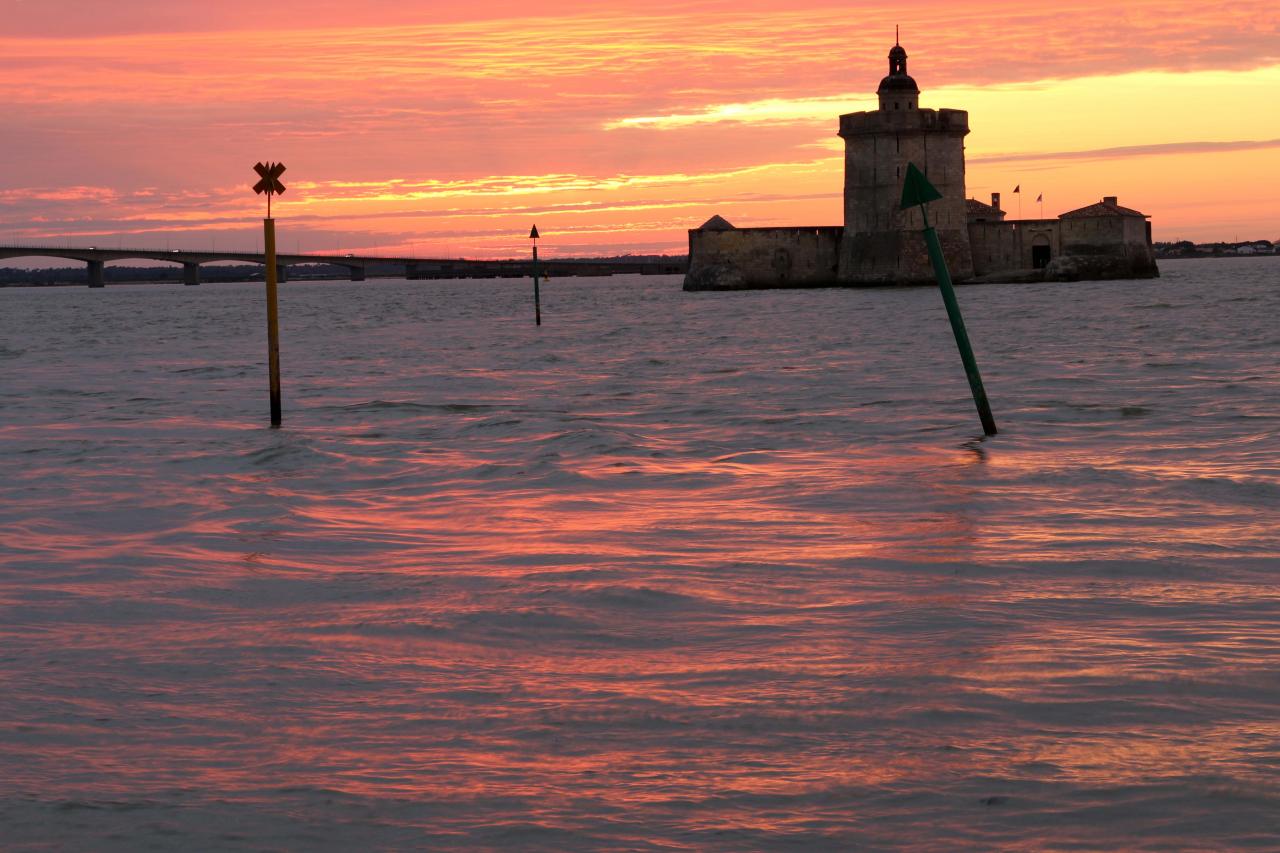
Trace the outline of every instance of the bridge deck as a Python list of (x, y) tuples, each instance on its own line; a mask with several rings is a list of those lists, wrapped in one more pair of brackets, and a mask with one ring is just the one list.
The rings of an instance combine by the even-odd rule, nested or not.
[[(480, 260), (344, 254), (277, 254), (279, 268), (311, 264), (336, 266), (348, 269), (353, 280), (364, 280), (370, 273), (379, 277), (432, 278), (491, 278), (529, 276), (532, 272), (532, 259)], [(186, 284), (199, 284), (199, 267), (204, 264), (226, 262), (266, 265), (265, 255), (260, 253), (85, 247), (0, 245), (0, 260), (24, 257), (43, 257), (78, 261), (87, 265), (90, 286), (103, 286), (105, 263), (127, 260), (140, 260), (183, 265)], [(688, 261), (680, 256), (668, 259), (631, 261), (583, 258), (539, 259), (539, 269), (550, 276), (599, 276), (630, 273), (651, 274), (682, 274)]]

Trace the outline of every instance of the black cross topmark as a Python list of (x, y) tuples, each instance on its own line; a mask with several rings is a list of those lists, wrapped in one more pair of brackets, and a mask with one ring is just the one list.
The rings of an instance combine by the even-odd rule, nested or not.
[(270, 163), (264, 164), (260, 162), (255, 165), (254, 169), (261, 178), (253, 187), (255, 193), (260, 194), (264, 193), (279, 195), (284, 193), (286, 188), (279, 180), (280, 176), (287, 170), (283, 163)]

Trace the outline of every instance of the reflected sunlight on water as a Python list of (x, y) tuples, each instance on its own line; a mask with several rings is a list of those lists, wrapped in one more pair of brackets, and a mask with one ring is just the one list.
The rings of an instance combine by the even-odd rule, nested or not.
[(682, 294), (673, 278), (562, 279), (543, 288), (545, 326), (533, 327), (526, 282), (290, 283), (282, 291), (285, 428), (267, 430), (261, 295), (253, 285), (0, 291), (0, 530), (0, 673), (0, 821), (14, 846), (360, 849), (366, 847), (734, 849), (787, 846), (1273, 846), (1276, 836), (1280, 614), (1273, 580), (1280, 548), (1276, 261), (1167, 262), (1161, 281), (963, 288), (960, 295), (1002, 435), (982, 440), (937, 292), (928, 289)]

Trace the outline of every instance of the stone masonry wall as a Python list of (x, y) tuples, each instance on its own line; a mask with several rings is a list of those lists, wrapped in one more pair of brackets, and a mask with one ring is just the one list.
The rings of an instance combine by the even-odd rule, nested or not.
[(991, 221), (971, 223), (968, 227), (975, 275), (982, 276), (1034, 269), (1032, 247), (1038, 242), (1048, 242), (1052, 259), (1062, 255), (1060, 227), (1060, 219), (1044, 220)]
[(685, 291), (824, 286), (836, 284), (839, 246), (843, 228), (823, 227), (749, 228), (716, 231), (690, 230), (689, 235), (690, 266), (684, 285)]
[(921, 232), (922, 224), (919, 210), (899, 211), (907, 164), (914, 163), (944, 196), (929, 205), (930, 222), (938, 232), (953, 278), (964, 279), (973, 276), (965, 198), (964, 136), (968, 133), (968, 114), (963, 110), (876, 111), (841, 115), (840, 136), (846, 140), (845, 187), (845, 238), (841, 246), (839, 276), (843, 283), (894, 283), (933, 282), (934, 276)]
[(1158, 277), (1159, 273), (1150, 239), (1149, 223), (1144, 219), (1133, 216), (1090, 216), (1061, 219), (1062, 256), (1050, 265), (1045, 277), (1074, 280)]
[[(968, 226), (976, 276), (1008, 280), (1099, 280), (1155, 277), (1159, 276), (1150, 239), (1149, 224), (1145, 219), (1129, 216), (1092, 216), (1080, 218), (972, 223)], [(1044, 270), (1035, 270), (1032, 249), (1037, 242), (1050, 246), (1050, 262)]]

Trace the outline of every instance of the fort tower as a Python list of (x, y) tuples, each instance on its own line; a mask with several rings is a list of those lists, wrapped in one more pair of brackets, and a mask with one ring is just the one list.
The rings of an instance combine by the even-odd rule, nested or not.
[(919, 108), (919, 87), (907, 71), (907, 53), (899, 43), (889, 51), (889, 74), (879, 83), (879, 110), (841, 115), (839, 134), (846, 142), (845, 209), (844, 235), (840, 246), (838, 277), (844, 283), (929, 283), (935, 281), (922, 234), (919, 210), (899, 211), (907, 163), (914, 162), (944, 197), (929, 206), (930, 223), (937, 229), (952, 275), (959, 280), (974, 275), (968, 232), (965, 186), (964, 138), (969, 132), (967, 111)]
[(878, 110), (841, 115), (839, 129), (846, 146), (844, 225), (736, 228), (719, 215), (689, 233), (689, 266), (684, 285), (686, 291), (936, 283), (923, 234), (920, 210), (899, 210), (908, 163), (916, 164), (943, 196), (928, 205), (929, 223), (935, 227), (954, 280), (1059, 281), (1158, 277), (1148, 216), (1119, 205), (1115, 196), (1052, 219), (1008, 221), (995, 192), (990, 205), (966, 197), (964, 140), (970, 129), (966, 110), (919, 108), (920, 89), (908, 72), (908, 55), (897, 42), (888, 54), (889, 72), (878, 85)]

